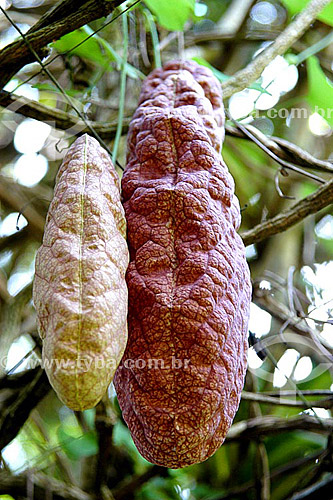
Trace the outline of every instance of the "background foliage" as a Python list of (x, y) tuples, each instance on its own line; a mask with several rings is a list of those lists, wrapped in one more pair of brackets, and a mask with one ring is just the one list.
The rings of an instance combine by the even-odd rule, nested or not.
[[(251, 346), (248, 370), (242, 402), (225, 444), (207, 462), (180, 470), (169, 470), (149, 464), (139, 455), (122, 419), (113, 388), (96, 409), (75, 414), (59, 402), (38, 365), (41, 351), (31, 297), (35, 253), (41, 241), (45, 217), (60, 160), (76, 135), (87, 129), (99, 137), (118, 163), (119, 176), (125, 163), (126, 134), (128, 122), (136, 106), (142, 80), (156, 65), (177, 57), (192, 58), (211, 67), (223, 85), (278, 36), (309, 3), (304, 0), (261, 1), (211, 0), (147, 0), (139, 2), (117, 2), (109, 16), (97, 18), (57, 39), (52, 39), (43, 58), (44, 70), (32, 60), (9, 79), (0, 95), (0, 271), (0, 408), (1, 446), (0, 499), (43, 498), (99, 499), (186, 500), (332, 498), (333, 472), (332, 458), (333, 400), (332, 369), (333, 342), (332, 289), (333, 263), (333, 218), (329, 201), (298, 224), (259, 241), (248, 238), (247, 254), (253, 279), (253, 299), (250, 328), (257, 337), (256, 350)], [(299, 174), (276, 162), (228, 119), (223, 155), (234, 179), (242, 210), (242, 235), (316, 191), (321, 180), (328, 182), (332, 175), (332, 39), (333, 9), (331, 3), (285, 54), (272, 60), (257, 81), (249, 81), (247, 88), (225, 100), (226, 109), (274, 153), (302, 170)], [(1, 44), (2, 48), (22, 37), (5, 16), (5, 12), (24, 34), (56, 3), (52, 0), (1, 0)]]

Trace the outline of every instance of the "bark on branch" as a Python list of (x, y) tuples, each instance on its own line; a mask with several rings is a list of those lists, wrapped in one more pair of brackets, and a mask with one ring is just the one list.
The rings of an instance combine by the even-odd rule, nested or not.
[[(75, 486), (72, 486), (44, 474), (29, 470), (21, 475), (14, 476), (4, 472), (0, 473), (0, 494), (21, 495), (25, 498), (27, 493), (27, 489), (33, 490), (33, 500), (43, 500), (52, 496), (52, 500), (96, 500), (98, 496), (90, 494)], [(128, 500), (134, 498), (133, 494), (145, 483), (153, 477), (157, 475), (164, 476), (167, 474), (167, 469), (154, 465), (141, 475), (136, 475), (113, 491), (108, 493), (109, 498), (116, 500)]]
[[(3, 88), (6, 84), (23, 66), (36, 60), (31, 48), (41, 57), (45, 56), (45, 46), (66, 34), (92, 21), (108, 15), (118, 6), (124, 1), (122, 0), (101, 0), (97, 2), (94, 0), (70, 2), (65, 0), (61, 4), (57, 6), (57, 10), (52, 9), (52, 11), (36, 24), (40, 26), (39, 30), (32, 26), (30, 31), (25, 35), (25, 39), (20, 39), (10, 44), (0, 51), (0, 65), (1, 69), (0, 80), (0, 88)], [(68, 6), (72, 3), (80, 7), (76, 10)], [(65, 8), (61, 7), (64, 3)]]
[[(244, 400), (255, 401), (259, 403), (273, 405), (304, 408), (309, 408), (309, 404), (304, 403), (303, 401), (299, 401), (289, 400), (285, 398), (277, 397), (273, 397), (265, 394), (259, 393), (255, 393), (244, 391), (242, 393), (242, 399)], [(314, 401), (311, 401), (311, 407), (318, 407), (326, 409), (330, 409), (333, 408), (333, 396)]]
[(282, 418), (271, 416), (258, 417), (236, 423), (231, 428), (226, 438), (226, 442), (230, 442), (238, 440), (249, 439), (258, 439), (259, 436), (271, 435), (294, 430), (302, 430), (316, 432), (327, 435), (333, 432), (333, 419), (331, 418), (324, 419), (320, 421), (318, 418), (308, 415), (302, 414), (304, 415), (288, 418)]
[[(32, 101), (24, 97), (14, 95), (4, 90), (0, 90), (0, 105), (10, 111), (45, 122), (58, 129), (65, 130), (69, 133), (75, 135), (82, 133), (89, 133), (87, 125), (75, 115), (44, 105), (36, 101)], [(277, 155), (280, 159), (289, 161), (299, 166), (325, 172), (333, 173), (333, 165), (331, 161), (318, 159), (313, 156), (309, 153), (296, 145), (278, 137), (267, 137), (254, 127), (248, 126), (247, 128), (268, 148)], [(114, 138), (117, 127), (117, 122), (104, 122), (88, 121), (90, 125), (102, 139), (110, 140)], [(250, 140), (240, 130), (227, 124), (225, 130), (228, 136)], [(123, 134), (127, 133), (130, 120), (130, 118), (125, 118), (123, 122)], [(6, 117), (4, 116), (2, 122), (6, 124)]]
[(93, 496), (76, 487), (68, 485), (49, 476), (43, 474), (30, 471), (30, 472), (16, 476), (8, 475), (10, 474), (4, 472), (0, 474), (0, 494), (8, 494), (21, 497), (22, 498), (27, 498), (27, 491), (33, 491), (33, 500), (44, 500), (47, 498), (51, 498), (54, 500), (94, 500)]
[(235, 93), (247, 88), (251, 83), (258, 79), (267, 65), (276, 57), (285, 53), (304, 33), (313, 22), (324, 7), (330, 4), (332, 0), (312, 0), (296, 18), (293, 22), (291, 22), (283, 32), (276, 38), (275, 42), (262, 52), (245, 68), (239, 71), (229, 79), (222, 85), (224, 99), (229, 97)]
[(313, 193), (303, 199), (295, 204), (290, 208), (282, 212), (268, 220), (256, 226), (252, 229), (242, 233), (241, 236), (246, 246), (255, 243), (259, 242), (273, 235), (277, 234), (286, 230), (304, 219), (309, 215), (313, 214), (333, 203), (333, 178), (330, 181), (324, 184)]

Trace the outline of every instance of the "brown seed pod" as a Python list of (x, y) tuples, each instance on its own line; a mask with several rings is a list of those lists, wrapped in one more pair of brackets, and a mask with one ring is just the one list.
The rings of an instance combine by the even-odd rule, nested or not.
[(219, 153), (222, 140), (224, 115), (219, 84), (210, 71), (195, 62), (176, 62), (154, 71), (144, 83), (138, 108), (131, 123), (128, 141), (128, 163), (122, 180), (123, 198), (127, 221), (130, 262), (126, 278), (129, 290), (129, 339), (124, 356), (115, 376), (115, 386), (122, 411), (137, 448), (147, 460), (166, 467), (177, 468), (204, 461), (222, 444), (238, 407), (246, 369), (247, 349), (247, 334), (251, 287), (243, 242), (236, 232), (240, 222), (239, 202), (234, 195), (234, 182)]
[(127, 339), (127, 291), (125, 276), (128, 260), (128, 252), (125, 238), (126, 224), (123, 209), (120, 201), (119, 180), (109, 156), (96, 140), (87, 135), (83, 135), (75, 141), (69, 150), (58, 172), (53, 198), (48, 211), (43, 241), (36, 258), (33, 298), (37, 313), (39, 334), (43, 340), (43, 362), (51, 384), (62, 401), (73, 410), (83, 410), (95, 406), (105, 393), (124, 352)]

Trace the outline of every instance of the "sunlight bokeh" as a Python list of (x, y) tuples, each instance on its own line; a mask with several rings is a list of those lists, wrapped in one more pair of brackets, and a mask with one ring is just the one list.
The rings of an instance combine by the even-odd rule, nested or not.
[(14, 139), (14, 143), (15, 149), (19, 152), (23, 154), (36, 153), (42, 149), (51, 131), (51, 127), (47, 124), (36, 120), (30, 119), (26, 119), (18, 125), (15, 134)]
[[(19, 214), (19, 212), (12, 212), (3, 219), (0, 223), (0, 237), (10, 236), (16, 232), (17, 232), (17, 221)], [(23, 229), (28, 223), (27, 219), (22, 215), (21, 215), (18, 222), (18, 226), (19, 230)]]
[(299, 352), (294, 349), (287, 349), (279, 360), (277, 364), (277, 369), (276, 367), (274, 371), (273, 382), (273, 386), (279, 388), (283, 387), (286, 383), (288, 377), (290, 377), (294, 369), (296, 363), (300, 355)]
[(12, 174), (14, 179), (21, 184), (28, 187), (32, 187), (39, 183), (42, 178), (46, 175), (48, 168), (48, 161), (46, 157), (41, 154), (31, 153), (29, 154), (24, 154), (20, 156), (13, 166), (13, 170)]
[(269, 333), (271, 325), (271, 319), (272, 321), (271, 315), (252, 302), (250, 308), (250, 313), (249, 330), (255, 333), (255, 335), (259, 338), (265, 334)]
[(311, 114), (308, 120), (308, 124), (309, 128), (312, 133), (313, 134), (317, 136), (323, 136), (327, 135), (331, 133), (331, 128), (329, 124), (319, 113), (315, 112), (316, 113)]
[[(278, 102), (281, 96), (291, 90), (296, 86), (299, 77), (297, 67), (289, 63), (283, 56), (277, 56), (274, 60), (267, 65), (262, 74), (260, 84), (269, 93), (263, 93), (258, 90), (250, 89), (246, 89), (231, 96), (229, 103), (229, 112), (234, 119), (242, 118), (251, 114), (254, 109), (261, 110), (267, 110), (275, 106)], [(264, 49), (260, 49), (255, 55), (257, 55)]]
[[(27, 354), (34, 348), (35, 344), (32, 339), (29, 335), (22, 335), (13, 342), (8, 352), (7, 357), (6, 371), (12, 370), (22, 359)], [(15, 369), (15, 373), (21, 372), (29, 367), (29, 360), (25, 360)]]

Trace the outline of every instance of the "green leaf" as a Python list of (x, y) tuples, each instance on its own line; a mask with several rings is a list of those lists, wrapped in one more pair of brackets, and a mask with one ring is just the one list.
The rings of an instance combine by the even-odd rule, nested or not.
[(318, 242), (319, 246), (318, 250), (320, 251), (321, 250), (326, 253), (326, 256), (324, 258), (328, 260), (333, 260), (333, 240), (329, 240), (322, 238), (318, 238)]
[[(62, 92), (56, 86), (56, 85), (48, 83), (37, 83), (31, 86), (34, 88), (36, 88), (42, 91), (51, 92), (62, 94)], [(78, 90), (72, 89), (64, 89), (65, 93), (70, 96), (73, 97), (77, 96), (78, 94), (82, 94), (82, 92)]]
[[(299, 390), (304, 390), (325, 389), (329, 389), (332, 384), (332, 377), (329, 370), (330, 366), (330, 362), (316, 365), (313, 369), (311, 373), (308, 377), (297, 384)], [(306, 399), (311, 402), (310, 398)]]
[(98, 35), (92, 37), (85, 41), (86, 37), (91, 34), (89, 27), (82, 27), (64, 36), (52, 44), (52, 45), (58, 52), (63, 53), (70, 51), (71, 53), (94, 62), (107, 69), (110, 65), (110, 62), (115, 62), (117, 59), (113, 50), (107, 50), (103, 44), (101, 44)]
[(306, 432), (288, 432), (274, 436), (274, 435), (267, 438), (265, 442), (266, 448), (269, 455), (270, 465), (273, 468), (278, 467), (284, 464), (286, 460), (285, 450), (286, 448), (286, 442), (288, 442), (288, 460), (292, 460), (304, 456), (304, 451), (310, 453), (325, 446), (325, 438), (305, 431)]
[[(298, 13), (304, 9), (309, 2), (309, 0), (281, 0), (287, 9), (290, 15), (292, 16)], [(319, 20), (333, 27), (333, 2), (332, 4), (327, 5), (317, 17)]]
[(288, 60), (289, 58), (289, 63), (297, 65), (301, 63), (307, 59), (311, 56), (315, 55), (322, 50), (329, 46), (333, 41), (333, 33), (332, 30), (329, 34), (322, 38), (312, 45), (307, 48), (297, 55), (293, 54), (288, 54), (284, 57)]
[[(109, 71), (113, 71), (112, 63), (116, 63), (117, 69), (120, 69), (122, 61), (122, 57), (116, 52), (108, 42), (98, 35), (91, 36), (95, 32), (88, 26), (83, 26), (83, 27), (64, 36), (59, 40), (51, 44), (59, 53), (65, 53), (70, 51), (70, 53), (89, 60), (95, 63), (99, 66)], [(135, 79), (139, 77), (144, 78), (141, 72), (131, 65), (127, 63), (126, 68), (127, 75)], [(87, 39), (88, 35), (91, 37)]]
[(79, 437), (73, 435), (69, 433), (67, 429), (61, 424), (58, 429), (58, 438), (62, 448), (69, 458), (75, 460), (85, 457), (94, 455), (98, 452), (98, 447), (96, 433), (92, 431), (84, 434)]
[(273, 95), (270, 92), (263, 87), (262, 86), (259, 82), (254, 82), (247, 88), (251, 89), (256, 90), (264, 94)]
[(332, 127), (333, 125), (333, 111), (332, 107), (333, 97), (333, 86), (324, 73), (321, 68), (318, 59), (314, 56), (312, 56), (307, 59), (307, 67), (309, 91), (307, 96), (307, 100), (314, 110), (316, 112), (322, 116)]
[(220, 82), (223, 82), (229, 79), (230, 77), (212, 66), (212, 65), (203, 58), (201, 57), (194, 57), (191, 59), (199, 64), (204, 66), (210, 69)]
[[(199, 64), (204, 66), (210, 69), (219, 81), (223, 83), (223, 82), (227, 81), (230, 77), (222, 72), (215, 68), (203, 58), (201, 57), (193, 57), (192, 60), (193, 60)], [(271, 95), (268, 91), (261, 86), (259, 82), (255, 82), (249, 86), (249, 88), (260, 91), (261, 93), (265, 93)]]
[(195, 0), (145, 0), (146, 5), (148, 6), (152, 13), (156, 15), (160, 25), (171, 31), (179, 31), (183, 30), (185, 23), (191, 15), (194, 15)]
[(114, 425), (113, 432), (113, 441), (116, 447), (125, 449), (127, 454), (131, 457), (135, 465), (135, 472), (140, 474), (146, 470), (147, 466), (151, 464), (144, 458), (141, 455), (138, 451), (135, 445), (128, 429), (120, 420)]

